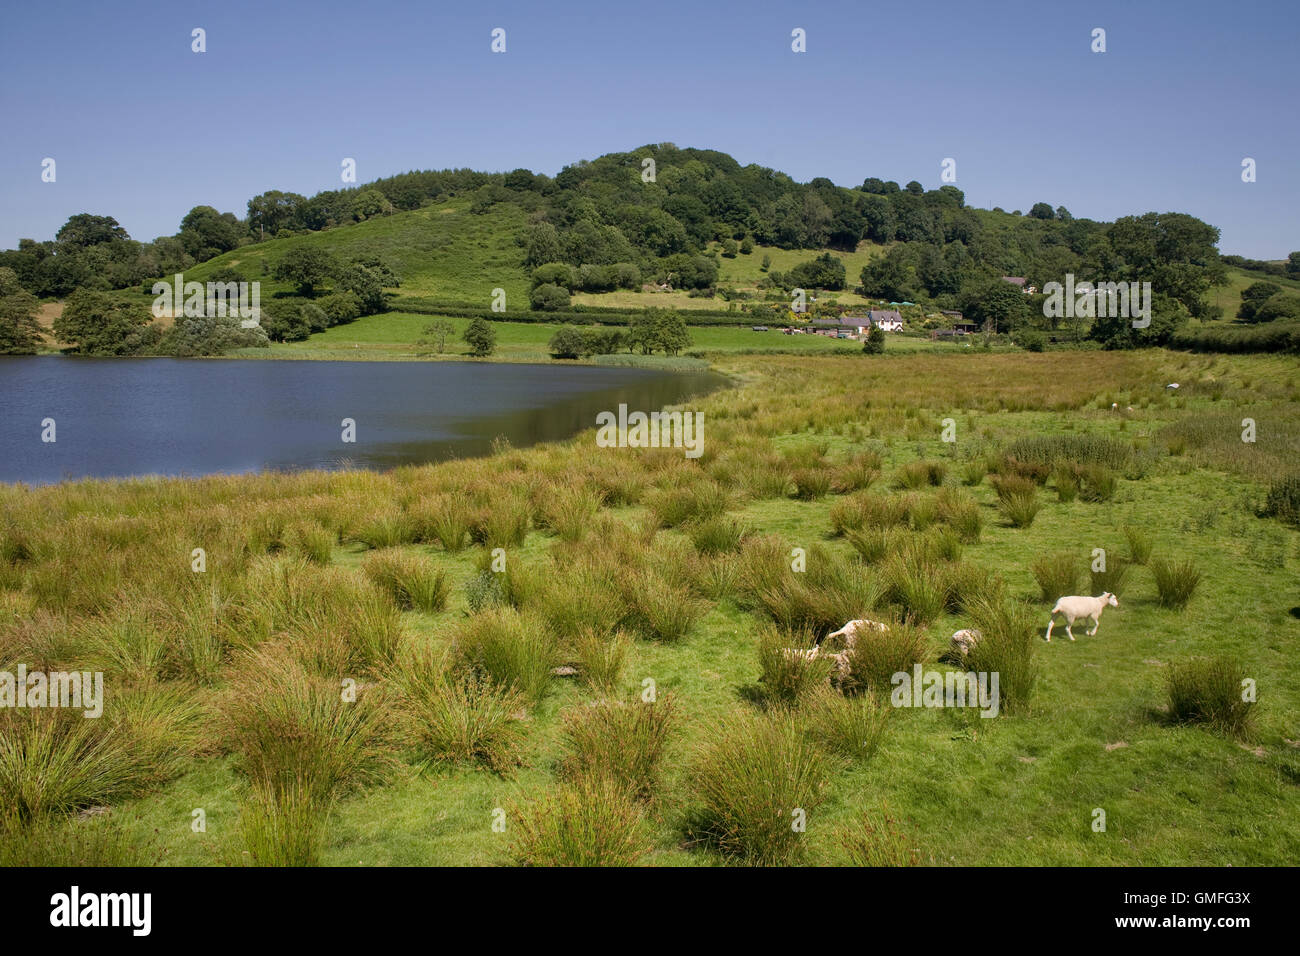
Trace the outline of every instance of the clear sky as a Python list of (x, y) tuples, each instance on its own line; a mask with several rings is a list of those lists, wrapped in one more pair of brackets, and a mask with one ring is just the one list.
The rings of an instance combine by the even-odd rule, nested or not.
[[(306, 194), (340, 186), (340, 161), (355, 157), (359, 182), (412, 169), (463, 167), (492, 171), (524, 167), (552, 175), (572, 161), (657, 142), (717, 149), (807, 181), (819, 175), (850, 187), (871, 176), (938, 187), (943, 158), (956, 159), (957, 184), (973, 206), (1026, 210), (1039, 200), (1096, 220), (1153, 210), (1188, 212), (1222, 228), (1222, 252), (1277, 259), (1300, 247), (1300, 7), (1296, 0), (1025, 2), (867, 2), (464, 2), (225, 0), (221, 2), (72, 2), (8, 4), (0, 20), (0, 247), (13, 247), (20, 236), (48, 240), (74, 212), (113, 215), (138, 240), (173, 233), (189, 208), (202, 203), (245, 216), (247, 199), (272, 187)], [(491, 53), (491, 30), (505, 28), (507, 52)], [(194, 27), (206, 29), (207, 53), (190, 51)], [(40, 181), (44, 157), (57, 160), (57, 182)], [(1257, 160), (1257, 182), (1241, 182), (1244, 157)], [(807, 53), (790, 51), (794, 28), (806, 30)], [(1107, 53), (1092, 53), (1091, 33), (1105, 28)]]

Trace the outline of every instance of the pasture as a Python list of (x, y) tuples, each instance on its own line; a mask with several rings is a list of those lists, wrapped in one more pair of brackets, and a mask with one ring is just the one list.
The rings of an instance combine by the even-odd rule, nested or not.
[[(0, 862), (394, 865), (598, 864), (1287, 865), (1300, 856), (1300, 689), (1295, 680), (1300, 532), (1259, 512), (1300, 452), (1300, 366), (1293, 359), (1134, 352), (972, 354), (949, 348), (883, 355), (741, 355), (719, 343), (712, 362), (737, 383), (690, 406), (703, 414), (704, 451), (598, 447), (593, 428), (564, 443), (385, 473), (354, 471), (0, 486), (0, 668), (103, 671), (104, 716), (91, 721), (56, 710), (0, 710)], [(995, 719), (964, 708), (892, 708), (882, 673), (947, 669), (948, 635), (976, 624), (986, 633), (978, 669), (1002, 672), (1003, 709)], [(864, 646), (844, 687), (780, 655), (856, 617), (890, 622), (893, 637)], [(427, 317), (389, 314), (340, 328), (271, 354), (403, 353)], [(1095, 637), (1042, 639), (1058, 585), (1119, 595)], [(1255, 684), (1258, 700), (1230, 727), (1197, 706), (1222, 688), (1195, 661), (1222, 658)], [(501, 324), (503, 355), (535, 355), (550, 329)], [(713, 334), (744, 340), (755, 333), (695, 328), (697, 349)], [(1254, 443), (1240, 440), (1244, 417), (1258, 425)], [(1109, 564), (1094, 582), (1097, 548)]]

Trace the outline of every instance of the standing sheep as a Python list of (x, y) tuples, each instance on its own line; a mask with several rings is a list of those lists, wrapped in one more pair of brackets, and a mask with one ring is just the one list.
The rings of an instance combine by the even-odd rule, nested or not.
[(1087, 636), (1094, 636), (1099, 626), (1099, 620), (1106, 606), (1118, 607), (1118, 601), (1115, 595), (1109, 592), (1104, 592), (1099, 597), (1081, 596), (1068, 596), (1059, 598), (1052, 610), (1045, 640), (1050, 641), (1055, 615), (1062, 614), (1066, 620), (1066, 629), (1071, 641), (1075, 641), (1071, 629), (1074, 622), (1080, 619), (1091, 619), (1093, 626), (1086, 632)]

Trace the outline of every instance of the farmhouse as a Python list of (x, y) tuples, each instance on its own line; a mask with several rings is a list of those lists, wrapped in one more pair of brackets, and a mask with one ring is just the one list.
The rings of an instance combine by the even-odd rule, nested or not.
[(896, 310), (870, 310), (867, 317), (868, 326), (874, 325), (887, 332), (897, 332), (903, 330), (903, 320), (900, 312)]

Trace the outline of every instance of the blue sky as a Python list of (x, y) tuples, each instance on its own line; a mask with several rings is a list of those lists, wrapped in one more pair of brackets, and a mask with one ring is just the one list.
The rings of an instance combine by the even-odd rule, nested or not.
[[(272, 187), (307, 194), (340, 186), (340, 161), (354, 157), (360, 182), (411, 169), (463, 167), (495, 171), (523, 167), (551, 174), (573, 161), (656, 142), (718, 149), (806, 180), (822, 175), (850, 187), (871, 176), (938, 187), (942, 159), (957, 160), (957, 183), (973, 206), (1026, 210), (1039, 200), (1097, 220), (1153, 210), (1188, 212), (1222, 228), (1222, 252), (1277, 259), (1300, 247), (1299, 9), (1293, 2), (1007, 2), (589, 3), (283, 2), (98, 2), (9, 5), (1, 23), (0, 247), (13, 247), (20, 236), (46, 240), (77, 211), (113, 215), (138, 240), (174, 233), (187, 210), (202, 203), (244, 216), (248, 198)], [(207, 53), (191, 53), (192, 28), (207, 30)], [(506, 29), (507, 53), (489, 52), (494, 27)], [(1090, 52), (1091, 30), (1106, 29), (1107, 53)], [(807, 53), (791, 53), (791, 29), (807, 32)], [(57, 182), (40, 181), (43, 157), (57, 160)], [(1257, 160), (1257, 182), (1241, 182), (1242, 158)]]

